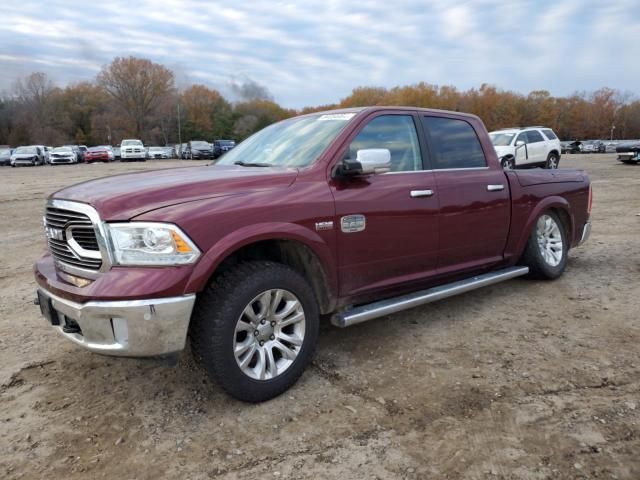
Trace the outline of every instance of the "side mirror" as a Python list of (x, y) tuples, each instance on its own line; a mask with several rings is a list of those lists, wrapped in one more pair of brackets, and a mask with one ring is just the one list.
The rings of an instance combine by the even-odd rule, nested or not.
[(337, 172), (342, 175), (359, 175), (376, 174), (388, 172), (390, 168), (391, 152), (387, 149), (362, 149), (357, 151), (356, 159), (344, 159)]
[(518, 140), (517, 142), (516, 140), (515, 146), (518, 147), (524, 145), (525, 145), (526, 142), (523, 140)]

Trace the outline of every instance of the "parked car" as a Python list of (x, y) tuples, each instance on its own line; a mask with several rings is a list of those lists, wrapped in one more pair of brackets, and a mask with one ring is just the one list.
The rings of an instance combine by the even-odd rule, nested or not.
[(121, 150), (119, 146), (113, 146), (112, 149), (114, 153), (114, 160), (121, 160)]
[(78, 163), (76, 152), (75, 152), (69, 147), (57, 147), (52, 150), (50, 156), (49, 162), (51, 165), (62, 164), (71, 164)]
[(43, 147), (33, 145), (35, 146), (23, 146), (16, 148), (10, 158), (10, 163), (12, 167), (23, 165), (29, 165), (33, 166), (45, 164), (45, 156)]
[(526, 127), (505, 129), (492, 132), (489, 135), (503, 167), (509, 169), (524, 167), (533, 167), (540, 166), (545, 168), (554, 169), (558, 168), (561, 154), (560, 140), (551, 129), (543, 127)]
[(616, 151), (618, 155), (617, 159), (624, 163), (631, 163), (640, 164), (640, 141), (630, 141), (628, 142), (621, 143), (617, 146)]
[(6, 166), (11, 165), (11, 158), (12, 150), (9, 148), (0, 148), (0, 165), (2, 166)]
[(106, 149), (109, 155), (109, 161), (115, 161), (115, 154), (112, 147), (109, 145), (103, 145), (98, 147)]
[(87, 151), (84, 156), (84, 162), (87, 163), (101, 162), (108, 163), (111, 159), (110, 153), (108, 149), (102, 146), (95, 147), (90, 147)]
[[(320, 314), (330, 316), (333, 325), (345, 327), (522, 275), (554, 280), (565, 271), (569, 250), (587, 240), (590, 231), (591, 189), (587, 173), (576, 170), (504, 170), (481, 120), (475, 115), (405, 107), (373, 107), (315, 113), (280, 121), (251, 136), (212, 165), (122, 175), (88, 181), (51, 194), (45, 209), (46, 229), (50, 250), (36, 262), (37, 299), (43, 315), (58, 332), (80, 346), (102, 354), (139, 357), (175, 355), (184, 349), (188, 332), (196, 357), (227, 392), (244, 401), (261, 402), (282, 393), (298, 379), (310, 361), (318, 339)], [(386, 318), (386, 328), (393, 329), (397, 318)]]
[(606, 148), (604, 142), (597, 140), (589, 140), (582, 142), (582, 146), (581, 153), (605, 153)]
[(170, 157), (169, 153), (165, 147), (153, 146), (155, 147), (149, 147), (147, 154), (148, 158), (153, 159), (166, 159), (170, 158)]
[(86, 149), (85, 151), (81, 150), (79, 146), (75, 145), (63, 145), (63, 147), (65, 147), (69, 148), (73, 151), (76, 156), (76, 160), (78, 163), (84, 161), (84, 154), (86, 153)]
[(190, 160), (213, 159), (213, 149), (211, 144), (205, 141), (191, 141), (187, 143), (185, 151), (183, 153), (183, 158)]
[(215, 140), (213, 144), (213, 157), (218, 158), (222, 155), (236, 146), (235, 140)]
[(605, 153), (616, 153), (616, 149), (617, 147), (619, 142), (615, 141), (610, 141), (605, 143)]
[(169, 158), (179, 158), (176, 150), (176, 146), (174, 145), (170, 146), (168, 146), (164, 147), (167, 154)]
[(146, 161), (146, 157), (147, 153), (142, 141), (137, 139), (126, 139), (121, 142), (120, 152), (121, 160), (122, 162), (135, 161)]

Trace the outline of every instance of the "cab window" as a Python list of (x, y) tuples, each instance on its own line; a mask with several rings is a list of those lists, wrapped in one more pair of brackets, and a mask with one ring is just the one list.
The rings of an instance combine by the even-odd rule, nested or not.
[(391, 172), (406, 171), (415, 171), (422, 170), (422, 158), (415, 124), (412, 115), (382, 115), (372, 119), (358, 134), (349, 145), (348, 158), (355, 159), (357, 155), (357, 151), (363, 149), (389, 149), (391, 156)]
[(423, 122), (429, 141), (431, 152), (434, 158), (434, 169), (460, 169), (485, 167), (487, 163), (478, 137), (472, 126), (464, 120), (439, 117), (424, 116)]

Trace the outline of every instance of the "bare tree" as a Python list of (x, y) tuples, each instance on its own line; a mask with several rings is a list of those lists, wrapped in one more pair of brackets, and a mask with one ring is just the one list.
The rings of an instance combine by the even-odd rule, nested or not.
[(110, 65), (104, 67), (97, 77), (98, 82), (115, 101), (133, 123), (135, 136), (141, 138), (144, 133), (147, 119), (153, 115), (165, 97), (169, 95), (174, 89), (174, 73), (162, 65), (154, 63), (149, 60), (133, 57), (124, 58), (116, 57)]

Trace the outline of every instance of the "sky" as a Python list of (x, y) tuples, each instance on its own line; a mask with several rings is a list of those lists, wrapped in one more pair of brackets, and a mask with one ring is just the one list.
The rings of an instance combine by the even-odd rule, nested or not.
[(510, 0), (427, 1), (413, 0), (366, 1), (308, 0), (295, 2), (268, 0), (240, 1), (144, 0), (138, 1), (6, 0), (0, 3), (0, 90), (9, 92), (17, 79), (37, 70), (47, 73), (57, 86), (95, 78), (102, 67), (118, 56), (139, 56), (164, 64), (175, 72), (178, 88), (197, 82), (217, 89), (232, 100), (238, 89), (232, 85), (261, 85), (282, 106), (293, 108), (339, 102), (357, 86), (390, 87), (425, 82), (438, 85), (451, 85), (464, 90), (486, 83), (523, 93), (543, 88), (558, 96), (593, 90), (606, 86), (640, 96), (640, 0), (593, 1), (589, 0), (526, 1)]

